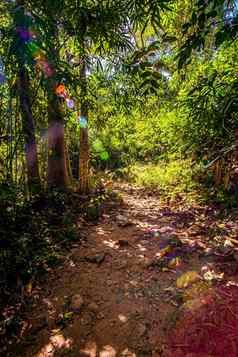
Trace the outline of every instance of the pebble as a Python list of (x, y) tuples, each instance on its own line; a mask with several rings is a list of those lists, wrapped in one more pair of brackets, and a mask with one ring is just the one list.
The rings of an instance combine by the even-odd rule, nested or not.
[(132, 352), (127, 348), (128, 349), (126, 349), (121, 353), (121, 357), (136, 357), (136, 354)]
[(115, 349), (111, 346), (104, 346), (103, 349), (103, 351), (99, 352), (99, 357), (116, 357), (116, 353)]
[(97, 312), (99, 310), (99, 306), (95, 303), (93, 302), (88, 305), (88, 309), (93, 312)]
[(129, 246), (129, 242), (127, 240), (123, 239), (119, 239), (117, 243), (121, 248), (128, 247)]
[(82, 307), (84, 303), (84, 301), (81, 295), (77, 294), (73, 296), (71, 300), (71, 306), (72, 310), (76, 312), (80, 310), (81, 310)]
[(114, 283), (113, 282), (112, 280), (107, 280), (107, 285), (110, 286)]
[(102, 312), (98, 313), (97, 318), (97, 319), (101, 320), (102, 318), (103, 320), (105, 316), (104, 315)]
[(106, 253), (98, 253), (98, 254), (86, 256), (86, 260), (92, 263), (101, 264), (104, 260), (106, 255), (104, 254)]

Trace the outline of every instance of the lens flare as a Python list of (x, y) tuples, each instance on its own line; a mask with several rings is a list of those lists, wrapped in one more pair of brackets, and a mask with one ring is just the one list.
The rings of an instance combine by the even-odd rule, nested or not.
[(67, 97), (67, 94), (66, 89), (64, 85), (65, 84), (59, 84), (56, 88), (56, 94), (61, 97), (65, 97), (63, 98)]
[(74, 107), (74, 101), (71, 99), (67, 98), (66, 101), (67, 105), (69, 109), (73, 109)]
[[(24, 43), (26, 50), (28, 56), (31, 57), (32, 62), (35, 66), (37, 78), (43, 73), (46, 79), (54, 75), (55, 71), (48, 61), (45, 53), (41, 47), (39, 38), (39, 34), (34, 31), (34, 28), (23, 25), (16, 28), (16, 32), (23, 43)], [(70, 99), (65, 88), (64, 84), (60, 83), (55, 87), (55, 93), (60, 97), (65, 99), (68, 108), (76, 112), (75, 104), (73, 99)], [(86, 128), (87, 126), (87, 120), (83, 116), (80, 120), (81, 127)], [(0, 71), (0, 85), (5, 83), (6, 79), (5, 75)], [(31, 21), (26, 21), (31, 24), (34, 20), (31, 14), (25, 14), (25, 16)]]
[(80, 127), (83, 128), (87, 128), (87, 120), (84, 116), (80, 116)]
[(18, 27), (17, 30), (16, 30), (19, 35), (19, 37), (20, 37), (22, 41), (26, 42), (30, 41), (33, 37), (33, 33), (26, 28), (24, 27)]

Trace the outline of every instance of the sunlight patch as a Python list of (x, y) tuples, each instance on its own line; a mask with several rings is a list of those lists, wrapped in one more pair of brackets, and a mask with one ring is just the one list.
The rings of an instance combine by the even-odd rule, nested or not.
[(111, 240), (104, 240), (103, 243), (107, 246), (114, 249), (118, 249), (117, 243)]
[(79, 351), (86, 355), (87, 356), (92, 357), (96, 357), (97, 355), (97, 346), (95, 342), (88, 342), (85, 347), (84, 349), (83, 349)]
[(125, 315), (121, 314), (120, 315), (119, 313), (118, 318), (122, 323), (126, 323), (128, 320), (128, 319)]
[(99, 353), (99, 357), (116, 357), (116, 351), (112, 346), (108, 345), (106, 346), (104, 346), (102, 351), (100, 352)]
[(50, 342), (42, 348), (40, 352), (37, 355), (37, 357), (53, 357), (56, 351), (61, 349), (64, 348), (70, 348), (72, 345), (73, 341), (71, 338), (67, 338), (67, 340), (62, 334), (58, 333), (50, 337)]

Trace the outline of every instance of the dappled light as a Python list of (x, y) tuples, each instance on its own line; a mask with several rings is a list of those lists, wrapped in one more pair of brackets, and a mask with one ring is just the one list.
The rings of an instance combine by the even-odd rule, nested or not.
[(104, 240), (103, 243), (107, 246), (114, 249), (118, 249), (118, 246), (116, 242), (111, 240)]
[(146, 248), (140, 244), (137, 245), (137, 246), (141, 252), (147, 251), (146, 250)]
[(181, 319), (178, 323), (171, 338), (171, 343), (173, 347), (173, 353), (177, 356), (183, 356), (189, 353), (193, 354), (221, 356), (223, 355), (236, 356), (237, 352), (236, 334), (238, 321), (237, 309), (237, 305), (236, 301), (237, 297), (237, 288), (230, 288), (226, 286), (222, 286), (216, 288), (209, 293), (205, 293), (202, 298), (189, 301), (185, 303), (186, 308), (182, 314)]
[(116, 350), (112, 347), (108, 345), (106, 346), (104, 346), (102, 351), (99, 352), (99, 357), (116, 357)]
[(81, 349), (80, 352), (82, 352), (85, 356), (92, 357), (96, 357), (97, 355), (97, 344), (94, 342), (88, 342), (85, 347), (86, 348)]
[(121, 314), (120, 315), (119, 313), (118, 318), (122, 323), (126, 323), (128, 320), (129, 319), (125, 316)]
[(72, 345), (73, 342), (72, 339), (68, 338), (67, 339), (59, 332), (60, 333), (56, 333), (51, 336), (50, 339), (49, 343), (42, 348), (39, 353), (37, 353), (36, 357), (54, 357), (56, 352), (61, 349), (65, 349), (63, 350), (69, 349)]
[(84, 356), (93, 357), (99, 356), (100, 357), (115, 357), (117, 356), (117, 352), (116, 351), (112, 346), (108, 345), (103, 346), (102, 349), (100, 349), (98, 348), (96, 343), (94, 342), (88, 342), (85, 347), (85, 348), (80, 350), (80, 351)]

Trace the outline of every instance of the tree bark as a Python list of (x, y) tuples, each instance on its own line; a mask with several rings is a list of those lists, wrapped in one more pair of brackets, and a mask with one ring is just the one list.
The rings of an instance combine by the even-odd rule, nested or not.
[[(79, 166), (79, 170), (80, 184), (79, 188), (81, 193), (86, 194), (89, 190), (89, 150), (88, 131), (88, 127), (84, 128), (80, 127), (80, 143)], [(88, 123), (88, 115), (87, 92), (87, 88), (86, 67), (86, 63), (84, 57), (82, 60), (82, 64), (80, 72), (81, 94), (81, 109), (80, 111), (81, 117), (85, 118)]]
[[(54, 187), (63, 189), (67, 187), (69, 183), (69, 179), (67, 167), (66, 152), (66, 147), (64, 124), (63, 99), (57, 96), (55, 89), (58, 83), (54, 73), (48, 80), (49, 85), (48, 94), (48, 159), (47, 182), (49, 188)], [(50, 52), (54, 55), (55, 59), (59, 60), (60, 58), (58, 38), (58, 27), (56, 19), (52, 19), (53, 28), (51, 44), (50, 48)]]
[(56, 186), (54, 187), (65, 188), (68, 184), (69, 179), (68, 176), (66, 159), (65, 150), (65, 145), (64, 124), (61, 99), (54, 93), (54, 89), (52, 87), (52, 92), (48, 93), (48, 165), (47, 178), (48, 186), (51, 187)]
[(30, 99), (30, 93), (29, 78), (27, 70), (24, 66), (19, 70), (19, 90), (20, 104), (22, 120), (22, 127), (24, 136), (25, 144), (25, 151), (27, 172), (28, 184), (30, 188), (33, 184), (40, 185), (39, 168), (38, 164), (37, 149), (36, 141), (35, 136), (35, 130), (34, 126), (31, 106)]

